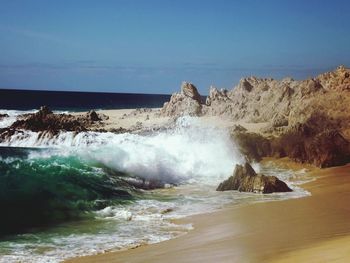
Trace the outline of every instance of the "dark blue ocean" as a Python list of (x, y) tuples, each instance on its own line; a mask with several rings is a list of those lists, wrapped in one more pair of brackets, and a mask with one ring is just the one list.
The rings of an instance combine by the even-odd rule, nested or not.
[(170, 99), (170, 95), (156, 94), (117, 93), (84, 92), (50, 91), (21, 90), (0, 89), (0, 109), (15, 110), (25, 110), (36, 109), (43, 105), (47, 105), (54, 110), (58, 110), (83, 111), (93, 109), (117, 109), (148, 108), (153, 108), (162, 107), (164, 103)]

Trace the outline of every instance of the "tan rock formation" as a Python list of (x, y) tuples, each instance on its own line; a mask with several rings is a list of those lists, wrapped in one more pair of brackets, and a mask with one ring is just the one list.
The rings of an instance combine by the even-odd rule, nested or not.
[(269, 78), (262, 78), (250, 77), (241, 79), (238, 85), (231, 90), (221, 90), (211, 87), (204, 106), (199, 98), (197, 90), (191, 83), (183, 83), (180, 93), (175, 93), (169, 102), (165, 104), (161, 111), (161, 115), (170, 116), (190, 115), (195, 116), (203, 115), (212, 116), (221, 116), (234, 121), (256, 122), (270, 122), (270, 126), (264, 130), (268, 133), (274, 133), (278, 135), (283, 133), (298, 123), (302, 123), (309, 119), (314, 112), (321, 112), (331, 119), (339, 120), (340, 124), (339, 127), (346, 137), (350, 138), (350, 96), (350, 70), (341, 65), (336, 70), (319, 75), (315, 78), (299, 81), (294, 80), (291, 78), (285, 78), (281, 80), (276, 80)]
[(194, 116), (198, 116), (202, 115), (202, 99), (196, 87), (191, 83), (183, 82), (181, 86), (181, 93), (174, 93), (171, 97), (169, 102), (166, 102), (160, 112), (160, 116), (168, 116), (177, 117), (187, 115)]

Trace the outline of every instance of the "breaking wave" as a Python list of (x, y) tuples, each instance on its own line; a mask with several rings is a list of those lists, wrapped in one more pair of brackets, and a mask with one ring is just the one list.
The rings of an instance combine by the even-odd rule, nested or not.
[[(309, 194), (296, 186), (292, 185), (294, 192), (265, 195), (256, 195), (251, 193), (223, 192), (215, 192), (216, 185), (230, 175), (235, 164), (244, 162), (244, 158), (238, 151), (227, 131), (204, 126), (195, 118), (186, 117), (178, 119), (174, 128), (145, 135), (126, 133), (122, 134), (87, 132), (82, 133), (62, 132), (55, 136), (27, 131), (20, 131), (0, 143), (0, 209), (7, 214), (0, 217), (0, 235), (16, 232), (24, 233), (0, 241), (0, 262), (59, 262), (63, 259), (76, 256), (100, 253), (109, 250), (136, 246), (140, 244), (160, 242), (182, 234), (191, 229), (191, 225), (174, 225), (171, 219), (215, 210), (227, 205), (301, 197)], [(143, 191), (135, 188), (130, 179), (151, 181), (155, 180), (164, 185), (169, 184), (178, 185), (174, 188)], [(261, 168), (264, 173), (277, 175), (285, 180), (295, 176), (294, 172), (273, 169), (270, 171), (263, 167), (253, 167), (256, 169)]]
[[(129, 173), (148, 180), (157, 180), (163, 183), (174, 184), (199, 181), (204, 184), (216, 184), (221, 180), (227, 177), (232, 171), (234, 164), (243, 162), (243, 158), (231, 140), (228, 132), (208, 127), (204, 128), (195, 118), (185, 117), (178, 120), (174, 129), (159, 132), (152, 135), (122, 134), (87, 132), (76, 134), (72, 132), (63, 132), (55, 136), (45, 135), (28, 131), (24, 131), (13, 135), (9, 140), (3, 141), (0, 145), (4, 146), (27, 147), (38, 147), (54, 149), (52, 153), (67, 156), (71, 155), (78, 156), (87, 161), (100, 163), (114, 170)], [(40, 154), (42, 159), (46, 155), (51, 156), (49, 151), (32, 154)]]

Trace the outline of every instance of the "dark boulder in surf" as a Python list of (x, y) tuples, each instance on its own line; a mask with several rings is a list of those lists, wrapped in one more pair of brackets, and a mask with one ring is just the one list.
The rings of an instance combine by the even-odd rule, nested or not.
[(248, 162), (243, 165), (236, 165), (234, 170), (233, 175), (219, 185), (216, 190), (219, 191), (237, 190), (243, 192), (265, 193), (282, 192), (288, 192), (292, 191), (285, 183), (274, 176), (268, 176), (261, 174), (257, 174)]

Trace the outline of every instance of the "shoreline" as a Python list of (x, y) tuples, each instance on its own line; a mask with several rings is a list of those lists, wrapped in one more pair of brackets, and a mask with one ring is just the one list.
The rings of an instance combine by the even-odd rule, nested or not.
[[(184, 235), (159, 243), (134, 247), (114, 252), (107, 252), (103, 254), (68, 259), (66, 262), (142, 262), (146, 260), (152, 262), (192, 262), (196, 261), (207, 262), (217, 261), (222, 262), (285, 262), (308, 261), (308, 257), (313, 259), (315, 253), (330, 260), (345, 252), (341, 259), (350, 259), (350, 249), (346, 250), (344, 244), (350, 244), (350, 222), (345, 221), (350, 215), (350, 211), (347, 207), (350, 196), (345, 189), (350, 187), (350, 164), (340, 167), (335, 167), (321, 170), (310, 165), (291, 162), (285, 159), (279, 160), (268, 158), (264, 160), (272, 160), (278, 164), (296, 169), (307, 169), (312, 171), (308, 173), (319, 179), (303, 184), (303, 188), (311, 192), (313, 196), (296, 199), (289, 199), (282, 202), (264, 202), (230, 208), (225, 208), (216, 212), (191, 216), (174, 222), (179, 222), (193, 225), (194, 229)], [(163, 126), (167, 123), (175, 120), (170, 117), (159, 117), (158, 108), (148, 109), (101, 110), (96, 112), (109, 117), (104, 128), (113, 129), (123, 128), (136, 130), (149, 129)], [(264, 127), (267, 123), (252, 123), (238, 122), (216, 116), (203, 116), (198, 119), (207, 126), (221, 128), (230, 128), (237, 124), (242, 126), (250, 132), (256, 132)], [(325, 255), (320, 250), (330, 251)], [(74, 115), (82, 112), (70, 112)], [(95, 124), (100, 125), (101, 121)]]
[(185, 234), (173, 239), (154, 244), (145, 245), (125, 250), (89, 256), (84, 256), (66, 260), (65, 262), (77, 263), (82, 262), (145, 262), (145, 258), (149, 262), (240, 262), (291, 262), (317, 260), (341, 260), (350, 259), (350, 228), (350, 223), (347, 219), (350, 215), (350, 209), (347, 209), (347, 204), (350, 199), (350, 193), (346, 191), (350, 186), (350, 164), (343, 166), (324, 169), (320, 169), (283, 159), (274, 161), (279, 165), (297, 169), (308, 167), (308, 174), (317, 179), (302, 185), (304, 189), (310, 191), (312, 195), (308, 197), (271, 202), (264, 202), (223, 209), (213, 213), (197, 215), (182, 219), (180, 223), (191, 223), (194, 229)]

